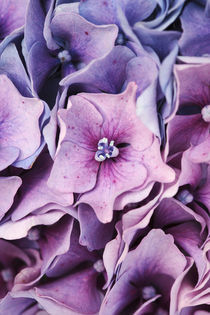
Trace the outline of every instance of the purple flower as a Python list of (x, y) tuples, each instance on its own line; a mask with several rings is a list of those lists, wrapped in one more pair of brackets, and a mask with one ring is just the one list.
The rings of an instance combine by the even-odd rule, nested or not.
[[(115, 199), (121, 194), (132, 189), (143, 189), (150, 181), (170, 182), (174, 180), (174, 172), (168, 166), (163, 163), (160, 153), (159, 142), (149, 130), (144, 126), (136, 115), (135, 99), (136, 85), (131, 82), (125, 92), (119, 95), (99, 94), (82, 94), (71, 97), (68, 106), (68, 110), (59, 110), (60, 125), (61, 129), (60, 136), (60, 141), (55, 160), (49, 180), (49, 186), (58, 191), (68, 193), (72, 192), (79, 193), (83, 193), (79, 198), (77, 203), (86, 203), (91, 205), (100, 221), (105, 222), (111, 222)], [(88, 168), (88, 177), (85, 175)]]
[(0, 241), (0, 285), (0, 299), (4, 298), (9, 291), (14, 290), (18, 286), (22, 288), (30, 286), (30, 282), (34, 280), (36, 277), (41, 265), (39, 255), (35, 250), (29, 249), (24, 249), (2, 239)]
[[(77, 13), (72, 11), (65, 11), (59, 10), (59, 6), (50, 16), (45, 17), (45, 10), (39, 2), (30, 1), (29, 7), (27, 13), (24, 41), (25, 47), (25, 57), (28, 69), (32, 82), (32, 90), (45, 97), (51, 97), (53, 94), (50, 87), (48, 92), (49, 81), (51, 86), (54, 85), (54, 94), (57, 94), (59, 80), (68, 74), (73, 73), (86, 66), (93, 60), (106, 55), (112, 49), (117, 33), (117, 28), (115, 25), (101, 26), (97, 26), (87, 21)], [(34, 18), (36, 21), (34, 28)]]
[[(173, 96), (174, 91), (172, 71), (178, 51), (178, 43), (181, 33), (176, 31), (162, 31), (174, 21), (181, 11), (185, 1), (184, 0), (172, 1), (139, 1), (135, 0), (117, 1), (86, 0), (79, 3), (79, 13), (88, 20), (97, 24), (101, 24), (114, 23), (118, 25), (119, 31), (116, 41), (116, 45), (125, 45), (134, 51), (137, 56), (136, 67), (141, 59), (142, 52), (148, 55), (151, 60), (150, 63), (155, 62), (159, 69), (159, 85), (157, 85), (159, 97), (158, 101), (162, 104), (161, 109), (161, 114), (164, 119), (169, 117), (173, 111), (173, 105), (174, 101)], [(153, 113), (151, 108), (149, 108), (147, 118)], [(139, 73), (137, 70), (134, 75), (134, 78), (138, 77)], [(151, 102), (147, 95), (146, 103)], [(154, 88), (150, 92), (151, 95), (155, 93)], [(165, 131), (161, 130), (161, 136)], [(160, 135), (156, 131), (156, 135)], [(145, 123), (146, 119), (143, 122)]]
[(205, 64), (203, 65), (177, 65), (175, 68), (175, 73), (178, 87), (177, 94), (177, 106), (178, 110), (177, 114), (169, 124), (169, 135), (170, 155), (179, 152), (183, 152), (191, 146), (196, 146), (207, 140), (209, 136), (210, 120), (210, 91), (209, 87), (210, 81), (209, 76), (210, 64)]
[[(11, 292), (15, 300), (10, 300), (7, 295), (0, 305), (0, 313), (8, 302), (8, 308), (12, 307), (13, 303), (17, 303), (17, 299), (25, 297), (33, 299), (42, 305), (45, 310), (51, 314), (56, 314), (57, 310), (64, 310), (67, 314), (74, 311), (84, 314), (95, 314), (100, 308), (102, 297), (102, 289), (104, 268), (100, 253), (95, 251), (90, 252), (83, 246), (79, 245), (79, 226), (68, 214), (56, 223), (48, 227), (37, 227), (40, 231), (39, 237), (36, 241), (43, 260), (37, 276), (34, 280), (30, 287), (25, 286), (20, 282), (21, 276), (19, 278)], [(99, 277), (102, 281), (100, 285), (96, 286)], [(22, 281), (26, 280), (23, 272)], [(45, 280), (41, 278), (45, 274)]]
[(101, 307), (100, 315), (121, 313), (130, 314), (146, 314), (144, 313), (158, 314), (158, 311), (167, 314), (169, 308), (170, 292), (175, 279), (182, 273), (186, 265), (186, 260), (184, 256), (173, 243), (173, 238), (167, 234), (167, 236), (160, 230), (152, 230), (141, 242), (137, 247), (129, 252), (123, 262), (117, 275), (116, 280), (110, 291), (106, 295)]

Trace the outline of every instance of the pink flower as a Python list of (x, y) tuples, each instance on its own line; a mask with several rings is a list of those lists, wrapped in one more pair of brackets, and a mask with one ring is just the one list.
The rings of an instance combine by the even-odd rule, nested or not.
[(100, 93), (101, 94), (82, 93), (76, 96), (70, 97), (67, 109), (61, 109), (59, 112), (60, 128), (60, 137), (57, 152), (54, 163), (48, 183), (52, 188), (61, 192), (69, 193), (73, 192), (81, 194), (76, 204), (83, 203), (89, 204), (94, 210), (99, 220), (104, 223), (110, 222), (112, 218), (115, 200), (120, 194), (134, 189), (139, 190), (143, 189), (150, 182), (156, 181), (163, 182), (170, 182), (174, 180), (174, 173), (172, 169), (165, 165), (161, 158), (159, 141), (146, 127), (136, 115), (136, 107), (135, 103), (136, 89), (136, 83), (130, 83), (124, 93), (115, 95)]

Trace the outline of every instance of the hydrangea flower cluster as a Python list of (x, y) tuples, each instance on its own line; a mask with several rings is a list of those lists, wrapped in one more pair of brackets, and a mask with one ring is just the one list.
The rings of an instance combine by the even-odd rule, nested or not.
[(210, 206), (210, 4), (208, 0), (38, 0), (1, 0), (0, 5), (0, 209), (0, 315), (74, 315), (209, 315), (210, 293), (210, 240), (209, 236), (210, 226), (209, 214)]

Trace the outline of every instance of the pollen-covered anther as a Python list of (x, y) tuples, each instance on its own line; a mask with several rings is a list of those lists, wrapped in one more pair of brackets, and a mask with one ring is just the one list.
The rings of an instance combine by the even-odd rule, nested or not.
[(72, 59), (70, 54), (69, 51), (65, 50), (61, 51), (58, 53), (58, 58), (59, 58), (61, 63), (68, 62), (72, 61), (70, 60)]
[(205, 122), (210, 122), (210, 105), (206, 105), (201, 111), (201, 113), (202, 117)]
[(95, 160), (99, 162), (101, 162), (105, 160), (107, 158), (112, 158), (117, 157), (119, 153), (119, 149), (118, 148), (114, 146), (114, 142), (112, 139), (109, 144), (107, 137), (106, 139), (105, 137), (100, 140), (99, 140), (97, 148), (98, 149), (96, 153), (95, 154)]

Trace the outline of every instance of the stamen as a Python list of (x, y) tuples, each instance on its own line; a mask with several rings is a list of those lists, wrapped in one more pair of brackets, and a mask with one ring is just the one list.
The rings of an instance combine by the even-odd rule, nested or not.
[(40, 230), (36, 227), (32, 227), (28, 232), (27, 238), (30, 240), (34, 241), (38, 241), (40, 238)]
[(119, 31), (117, 38), (115, 42), (116, 45), (125, 45), (126, 43), (126, 39), (124, 34), (120, 32)]
[(210, 105), (206, 105), (201, 111), (201, 113), (202, 117), (205, 122), (210, 122)]
[[(98, 156), (97, 157), (99, 160), (97, 161), (103, 161), (107, 158), (101, 154)], [(96, 158), (96, 156), (94, 157)], [(96, 151), (96, 153), (97, 153), (97, 152)]]
[(101, 260), (96, 261), (93, 266), (93, 267), (98, 273), (102, 273), (105, 269), (103, 262), (103, 260), (99, 259)]
[(97, 146), (97, 151), (95, 154), (95, 160), (99, 162), (101, 162), (105, 160), (106, 158), (110, 158), (117, 157), (119, 153), (119, 149), (118, 148), (114, 146), (114, 140), (111, 140), (109, 144), (108, 141), (108, 140), (105, 136), (104, 138), (100, 139)]
[(70, 60), (72, 59), (70, 54), (69, 51), (65, 50), (62, 51), (58, 53), (58, 58), (60, 59), (61, 63), (68, 62), (72, 61)]
[(104, 137), (105, 138), (103, 138), (100, 140), (99, 140), (98, 144), (102, 143), (106, 143), (104, 144), (108, 143), (108, 139)]
[(186, 189), (181, 191), (177, 194), (177, 199), (183, 203), (185, 205), (192, 202), (194, 198), (192, 194)]
[(4, 282), (8, 282), (13, 280), (14, 277), (14, 273), (12, 269), (10, 268), (6, 268), (2, 270), (1, 271), (1, 275), (4, 281)]
[(158, 293), (156, 293), (156, 289), (152, 286), (145, 286), (144, 288), (143, 286), (142, 293), (142, 297), (144, 300), (148, 300), (154, 297), (156, 297), (154, 296)]

